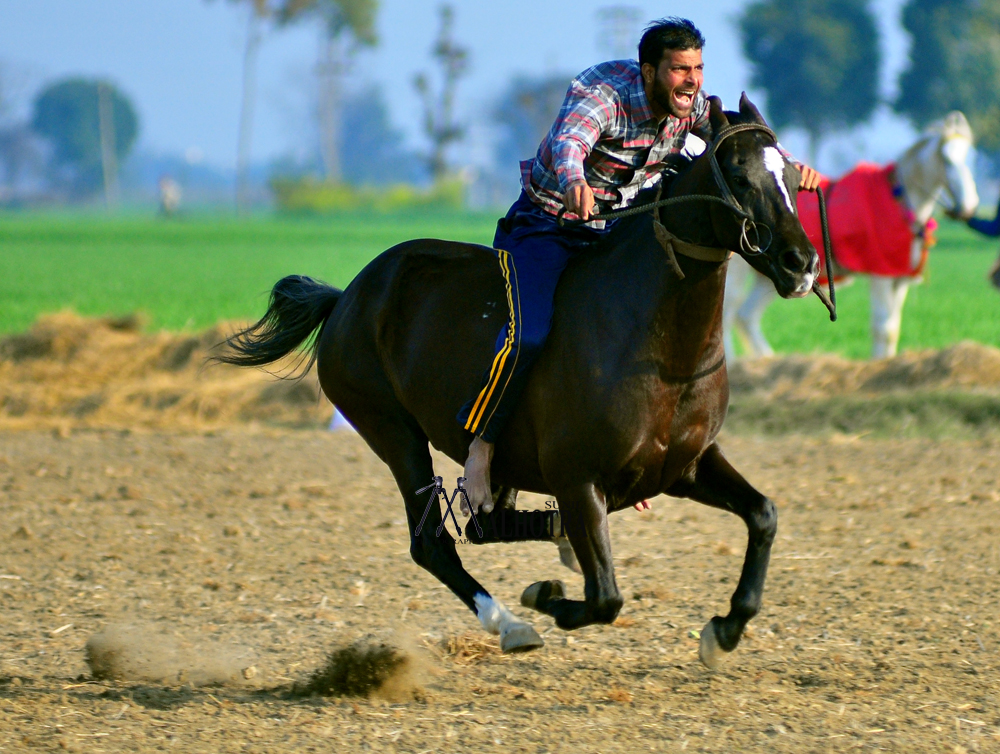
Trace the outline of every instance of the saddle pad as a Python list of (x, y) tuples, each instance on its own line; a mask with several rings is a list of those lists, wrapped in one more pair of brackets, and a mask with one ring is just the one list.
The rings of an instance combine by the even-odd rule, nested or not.
[[(893, 166), (881, 166), (869, 163), (859, 163), (854, 169), (834, 184), (825, 178), (821, 185), (827, 196), (827, 206), (832, 247), (837, 263), (850, 271), (894, 277), (910, 276), (919, 273), (912, 265), (911, 250), (914, 237), (901, 204), (894, 196), (888, 175)], [(823, 258), (823, 244), (817, 195), (812, 192), (799, 192), (797, 199), (800, 220), (812, 244)]]

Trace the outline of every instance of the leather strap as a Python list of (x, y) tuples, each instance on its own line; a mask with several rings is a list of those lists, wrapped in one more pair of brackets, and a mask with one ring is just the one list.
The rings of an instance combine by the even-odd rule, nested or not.
[[(706, 262), (724, 262), (733, 254), (728, 250), (716, 247), (703, 246), (684, 241), (667, 230), (660, 220), (658, 211), (652, 211), (654, 235), (667, 254), (668, 263), (679, 279), (683, 280), (685, 276), (678, 263), (676, 257), (678, 253), (687, 257)], [(656, 201), (659, 201), (662, 190), (662, 181), (656, 194)]]

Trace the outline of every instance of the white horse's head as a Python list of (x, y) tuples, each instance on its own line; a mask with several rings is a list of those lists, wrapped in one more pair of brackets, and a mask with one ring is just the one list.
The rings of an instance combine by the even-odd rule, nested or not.
[(972, 129), (963, 113), (954, 110), (942, 120), (930, 125), (920, 140), (901, 157), (896, 170), (919, 219), (924, 222), (931, 214), (934, 202), (940, 199), (949, 213), (967, 219), (973, 215), (979, 203), (979, 197), (968, 159), (974, 140)]

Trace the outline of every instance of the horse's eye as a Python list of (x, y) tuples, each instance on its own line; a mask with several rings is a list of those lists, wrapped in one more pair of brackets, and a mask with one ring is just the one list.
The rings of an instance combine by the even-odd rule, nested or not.
[(732, 179), (735, 186), (741, 189), (746, 189), (751, 186), (750, 182), (747, 176), (743, 174), (735, 174)]

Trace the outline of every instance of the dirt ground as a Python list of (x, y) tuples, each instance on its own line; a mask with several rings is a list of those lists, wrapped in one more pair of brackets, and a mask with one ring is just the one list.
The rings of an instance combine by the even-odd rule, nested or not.
[[(453, 751), (512, 750), (533, 752), (766, 751), (781, 754), (859, 750), (906, 752), (1000, 752), (1000, 493), (996, 480), (1000, 438), (991, 396), (1000, 395), (1000, 350), (970, 344), (873, 363), (804, 357), (732, 365), (733, 395), (795, 411), (837, 393), (859, 403), (902, 391), (920, 405), (922, 390), (959, 390), (991, 400), (979, 413), (973, 440), (883, 439), (824, 430), (811, 437), (724, 435), (723, 446), (738, 468), (779, 505), (780, 523), (762, 612), (724, 669), (710, 673), (697, 660), (697, 632), (713, 614), (725, 612), (740, 571), (746, 531), (739, 519), (686, 501), (657, 498), (652, 512), (623, 511), (611, 519), (617, 578), (627, 602), (616, 624), (563, 633), (551, 619), (519, 607), (521, 589), (539, 579), (560, 578), (579, 597), (583, 579), (561, 567), (552, 544), (459, 546), (469, 571), (543, 635), (547, 646), (528, 655), (504, 656), (462, 603), (410, 560), (403, 506), (388, 471), (355, 434), (322, 430), (332, 408), (318, 399), (315, 381), (275, 382), (265, 374), (203, 366), (223, 327), (198, 335), (144, 334), (136, 320), (87, 320), (66, 313), (41, 320), (30, 332), (0, 340), (0, 751), (152, 752)], [(388, 695), (369, 698), (293, 695), (330, 653), (362, 639), (404, 648), (411, 672)], [(86, 660), (98, 640), (105, 659), (133, 680), (97, 680)], [(453, 480), (460, 468), (438, 457), (437, 473)], [(545, 497), (523, 495), (519, 507), (544, 507)]]
[[(4, 512), (0, 530), (0, 751), (478, 751), (495, 748), (531, 751), (826, 751), (1000, 752), (1000, 618), (997, 614), (1000, 522), (996, 470), (1000, 442), (873, 441), (862, 438), (725, 438), (727, 453), (755, 484), (779, 502), (780, 524), (762, 613), (724, 669), (710, 673), (698, 662), (695, 632), (715, 613), (725, 610), (740, 569), (745, 530), (739, 519), (689, 502), (658, 497), (651, 513), (621, 512), (611, 520), (618, 579), (627, 601), (617, 624), (564, 633), (549, 619), (517, 606), (521, 588), (538, 579), (560, 577), (579, 595), (583, 580), (559, 565), (555, 547), (542, 543), (461, 548), (470, 572), (543, 634), (547, 646), (528, 655), (504, 656), (461, 603), (409, 560), (401, 500), (386, 469), (351, 432), (233, 429), (205, 434), (161, 431), (8, 431), (0, 434), (0, 474)], [(401, 699), (293, 698), (288, 692), (332, 651), (365, 635), (407, 644), (422, 663), (417, 691)], [(84, 643), (107, 626), (124, 627), (171, 678), (155, 681), (94, 681), (84, 660)], [(200, 668), (227, 664), (233, 680), (204, 687), (195, 679)], [(438, 472), (453, 478), (459, 467), (442, 460)], [(544, 498), (527, 495), (522, 504), (542, 506)]]

